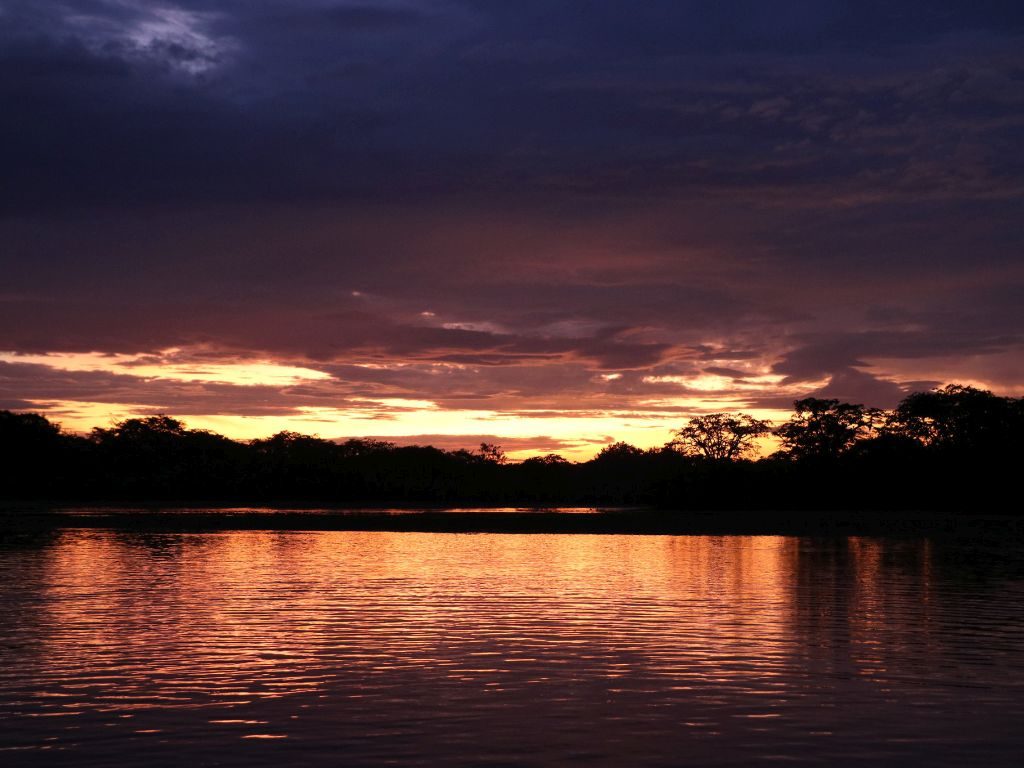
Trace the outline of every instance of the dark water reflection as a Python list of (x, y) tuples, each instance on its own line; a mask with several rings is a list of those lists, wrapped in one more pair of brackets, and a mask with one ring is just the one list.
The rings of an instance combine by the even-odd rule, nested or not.
[(66, 531), (0, 553), (0, 765), (154, 765), (565, 765), (742, 765), (761, 760), (846, 764), (1019, 765), (1024, 743), (1024, 575), (1017, 545), (870, 539), (811, 540), (799, 538), (422, 534), (373, 532), (162, 534)]

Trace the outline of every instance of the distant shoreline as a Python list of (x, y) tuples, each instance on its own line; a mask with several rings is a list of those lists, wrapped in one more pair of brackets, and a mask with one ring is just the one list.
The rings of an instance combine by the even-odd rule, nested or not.
[(208, 533), (238, 531), (304, 532), (309, 531), (363, 531), (429, 533), (581, 534), (654, 535), (891, 535), (907, 536), (930, 535), (952, 536), (1005, 535), (1024, 538), (1024, 516), (917, 511), (880, 512), (874, 511), (760, 512), (682, 511), (650, 509), (608, 509), (585, 513), (550, 511), (508, 511), (484, 508), (458, 512), (419, 508), (360, 509), (286, 508), (192, 508), (187, 505), (161, 508), (139, 506), (78, 506), (0, 505), (0, 535), (46, 531), (103, 529), (145, 533)]

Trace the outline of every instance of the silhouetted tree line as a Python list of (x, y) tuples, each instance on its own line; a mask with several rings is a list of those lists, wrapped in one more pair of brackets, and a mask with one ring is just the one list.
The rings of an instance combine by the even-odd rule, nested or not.
[[(574, 464), (555, 454), (509, 463), (498, 446), (483, 444), (478, 451), (449, 451), (427, 446), (401, 446), (368, 438), (334, 442), (288, 431), (246, 443), (204, 430), (187, 429), (181, 421), (167, 416), (129, 419), (83, 436), (68, 433), (39, 414), (0, 411), (0, 448), (3, 458), (2, 498), (22, 500), (173, 501), (250, 503), (395, 504), (445, 505), (464, 504), (647, 504), (696, 509), (852, 509), (947, 508), (1015, 511), (1024, 424), (1024, 399), (1003, 397), (971, 387), (951, 385), (937, 391), (913, 393), (890, 412), (828, 399), (808, 398), (794, 402), (794, 416), (778, 427), (744, 414), (712, 414), (693, 419), (665, 446), (646, 450), (621, 442), (609, 445), (590, 461)], [(749, 459), (758, 441), (772, 433), (782, 446), (776, 453), (756, 461)]]

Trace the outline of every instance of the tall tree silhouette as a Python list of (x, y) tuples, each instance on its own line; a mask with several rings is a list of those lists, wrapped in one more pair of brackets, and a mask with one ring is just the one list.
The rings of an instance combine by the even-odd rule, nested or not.
[(485, 462), (495, 464), (505, 464), (507, 460), (505, 452), (499, 445), (483, 442), (479, 445), (479, 455)]
[(938, 390), (911, 394), (900, 403), (893, 416), (891, 429), (918, 440), (927, 446), (946, 451), (980, 451), (985, 453), (1006, 452), (1019, 441), (1024, 432), (1024, 401), (995, 395), (989, 391), (961, 385), (949, 385)]
[(54, 487), (67, 478), (72, 465), (77, 444), (85, 441), (63, 433), (60, 427), (38, 414), (0, 411), (0, 480), (3, 492), (11, 497), (31, 497)]
[(667, 445), (689, 456), (700, 456), (713, 460), (735, 460), (753, 452), (756, 438), (769, 434), (771, 429), (770, 423), (743, 413), (734, 414), (715, 413), (692, 418), (686, 426), (674, 432), (675, 439)]
[(868, 436), (881, 425), (882, 411), (857, 404), (844, 403), (835, 399), (806, 398), (794, 402), (795, 413), (789, 421), (776, 429), (775, 434), (781, 439), (783, 450), (795, 459), (822, 458), (835, 458), (846, 452), (858, 442)]

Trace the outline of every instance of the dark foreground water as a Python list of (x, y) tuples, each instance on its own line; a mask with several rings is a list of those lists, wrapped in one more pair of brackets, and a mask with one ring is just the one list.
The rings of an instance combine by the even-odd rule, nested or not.
[(964, 543), (919, 539), (441, 534), (365, 532), (223, 532), (198, 534), (57, 530), (5, 539), (0, 558), (0, 765), (301, 765), (366, 766), (747, 765), (754, 762), (823, 764), (1019, 766), (1024, 755), (1024, 570), (1019, 543), (991, 539)]

